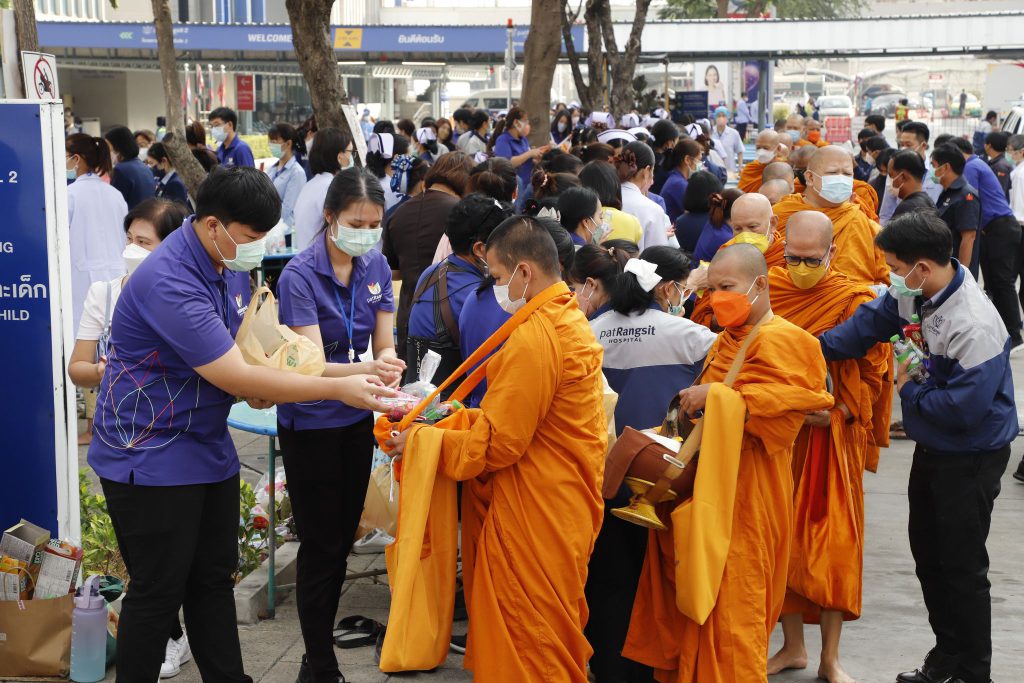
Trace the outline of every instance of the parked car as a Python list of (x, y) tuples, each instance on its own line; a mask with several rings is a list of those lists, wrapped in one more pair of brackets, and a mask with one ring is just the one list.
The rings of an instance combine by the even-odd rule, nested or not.
[(852, 118), (854, 115), (854, 110), (852, 102), (848, 96), (842, 95), (827, 95), (819, 98), (816, 103), (819, 111), (819, 116), (823, 121), (825, 117), (847, 117)]
[(896, 107), (901, 99), (907, 99), (907, 95), (903, 93), (891, 93), (880, 95), (872, 100), (871, 104), (871, 108), (868, 114), (875, 115), (881, 115), (887, 117), (891, 117), (895, 116)]
[[(1012, 135), (1024, 134), (1024, 106), (1019, 107), (1015, 106), (1010, 111), (1001, 124), (1000, 130), (1004, 131)], [(968, 105), (968, 112), (971, 106)]]

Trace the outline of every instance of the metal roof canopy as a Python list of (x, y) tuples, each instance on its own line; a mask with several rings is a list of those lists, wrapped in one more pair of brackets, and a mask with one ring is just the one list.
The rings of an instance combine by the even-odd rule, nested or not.
[[(939, 15), (873, 17), (827, 20), (803, 19), (719, 19), (666, 22), (648, 22), (643, 30), (642, 47), (644, 53), (666, 53), (670, 59), (736, 59), (810, 57), (892, 57), (959, 54), (1024, 55), (1024, 10), (1016, 11)], [(616, 41), (624, 46), (629, 34), (631, 24), (615, 24)]]

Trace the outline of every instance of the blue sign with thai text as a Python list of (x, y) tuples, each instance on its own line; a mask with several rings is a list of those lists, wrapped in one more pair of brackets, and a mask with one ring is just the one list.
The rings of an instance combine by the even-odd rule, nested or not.
[[(504, 53), (507, 42), (507, 28), (498, 26), (475, 26), (399, 27), (367, 26), (363, 27), (332, 27), (331, 34), (336, 51), (340, 53), (351, 52), (414, 53), (437, 52), (462, 53)], [(291, 26), (178, 24), (173, 27), (175, 47), (179, 50), (291, 51), (293, 46)], [(40, 21), (38, 25), (39, 45), (49, 48), (157, 49), (154, 24), (55, 22)], [(513, 42), (516, 52), (520, 54), (529, 31), (528, 27), (514, 28)], [(573, 28), (573, 40), (578, 49), (583, 49), (584, 33), (582, 25)]]
[(50, 311), (49, 273), (43, 161), (41, 143), (40, 106), (34, 103), (0, 103), (0, 129), (5, 132), (0, 141), (0, 206), (4, 207), (4, 228), (0, 235), (0, 357), (5, 358), (4, 399), (0, 417), (0, 429), (5, 441), (0, 487), (0, 531), (24, 518), (57, 534), (58, 511), (54, 430), (55, 426)]

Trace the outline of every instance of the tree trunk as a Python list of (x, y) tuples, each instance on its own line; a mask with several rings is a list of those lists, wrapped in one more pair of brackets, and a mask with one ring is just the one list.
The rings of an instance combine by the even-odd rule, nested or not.
[(13, 0), (13, 10), (15, 21), (15, 31), (18, 54), (18, 61), (19, 73), (16, 81), (8, 85), (9, 97), (16, 97), (18, 92), (23, 97), (27, 97), (21, 75), (23, 71), (20, 51), (39, 52), (38, 35), (35, 14), (34, 0)]
[(568, 0), (562, 0), (560, 18), (563, 40), (578, 96), (582, 107), (588, 110), (592, 108), (592, 99), (589, 92), (589, 85), (584, 81), (580, 64), (580, 55), (577, 51), (573, 38), (572, 29), (579, 16), (582, 6), (573, 13), (569, 7)]
[(197, 197), (199, 187), (205, 179), (207, 174), (187, 146), (184, 128), (184, 114), (182, 104), (182, 90), (177, 69), (170, 10), (168, 0), (151, 0), (155, 23), (159, 62), (164, 92), (168, 130), (174, 135), (165, 145), (170, 160), (192, 197)]
[(717, 18), (728, 18), (728, 10), (729, 0), (717, 0)]
[(530, 140), (531, 145), (540, 147), (550, 142), (550, 125), (551, 89), (554, 73), (561, 51), (561, 24), (562, 0), (532, 0), (531, 15), (531, 29), (524, 45), (524, 69), (521, 104), (529, 115), (532, 129)]
[(632, 83), (637, 61), (641, 51), (641, 35), (646, 22), (647, 13), (651, 0), (637, 0), (630, 34), (623, 53), (614, 60), (612, 74), (611, 105), (612, 112), (617, 118), (629, 112), (634, 103)]
[(360, 132), (350, 130), (342, 108), (348, 101), (337, 64), (337, 60), (330, 39), (330, 16), (333, 0), (286, 0), (285, 4), (292, 29), (294, 50), (311, 95), (312, 104), (319, 128), (335, 127), (354, 135)]

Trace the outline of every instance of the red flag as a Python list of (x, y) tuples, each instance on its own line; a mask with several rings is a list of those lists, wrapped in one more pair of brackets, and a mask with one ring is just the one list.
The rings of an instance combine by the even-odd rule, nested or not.
[(205, 85), (202, 67), (198, 64), (196, 65), (197, 83), (197, 98), (201, 108), (205, 103)]
[(215, 84), (214, 72), (213, 69), (212, 64), (208, 64), (209, 85), (208, 98), (208, 109), (213, 109), (213, 100)]
[(226, 71), (225, 67), (221, 64), (221, 79), (218, 91), (219, 106), (223, 107), (225, 104), (226, 78)]

